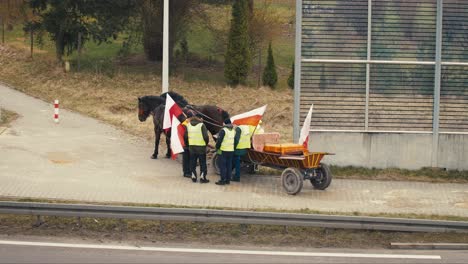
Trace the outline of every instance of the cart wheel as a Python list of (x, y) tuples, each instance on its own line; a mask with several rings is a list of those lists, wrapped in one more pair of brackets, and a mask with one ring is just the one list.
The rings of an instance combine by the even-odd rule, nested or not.
[(303, 179), (302, 174), (300, 170), (296, 168), (288, 168), (283, 171), (281, 178), (283, 187), (288, 194), (293, 195), (294, 195), (300, 192), (302, 188), (303, 184)]
[(330, 184), (332, 180), (332, 174), (327, 164), (321, 163), (319, 168), (316, 170), (317, 174), (317, 178), (311, 179), (310, 180), (314, 188), (321, 190), (325, 190)]
[(220, 160), (220, 155), (219, 155), (216, 153), (215, 152), (212, 158), (211, 163), (216, 174), (219, 175), (220, 175), (220, 164), (219, 166)]

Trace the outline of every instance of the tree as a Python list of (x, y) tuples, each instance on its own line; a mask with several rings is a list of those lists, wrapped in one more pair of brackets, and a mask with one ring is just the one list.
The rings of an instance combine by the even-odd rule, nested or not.
[(265, 1), (260, 5), (255, 8), (251, 0), (249, 0), (249, 8), (252, 13), (250, 17), (249, 24), (250, 51), (252, 55), (252, 60), (255, 60), (258, 56), (259, 64), (259, 69), (262, 69), (261, 60), (261, 55), (266, 47), (269, 40), (273, 39), (282, 32), (281, 26), (280, 17), (277, 10), (271, 7), (271, 1)]
[(268, 86), (272, 88), (275, 88), (278, 80), (273, 54), (271, 45), (271, 41), (269, 45), (268, 52), (267, 63), (263, 73), (263, 84), (264, 86)]
[(0, 29), (2, 34), (1, 39), (2, 43), (6, 42), (5, 41), (5, 30), (12, 30), (14, 25), (20, 22), (23, 8), (25, 4), (25, 0), (0, 0)]
[(249, 28), (248, 0), (237, 0), (233, 3), (231, 24), (227, 50), (225, 57), (225, 63), (224, 74), (227, 84), (234, 86), (241, 84), (246, 84), (246, 80), (251, 67), (251, 56), (249, 46), (250, 41), (248, 32)]
[(288, 86), (292, 89), (294, 89), (294, 82), (295, 78), (294, 80), (295, 74), (295, 65), (293, 61), (292, 65), (292, 69), (287, 81)]
[[(163, 35), (163, 6), (164, 2), (161, 0), (142, 0), (137, 11), (139, 13), (136, 15), (141, 17), (142, 38), (145, 54), (148, 60), (155, 61), (162, 61)], [(169, 1), (169, 54), (172, 58), (175, 45), (184, 38), (188, 29), (188, 26), (194, 11), (200, 5), (200, 0), (179, 0), (177, 1)]]
[(51, 38), (55, 43), (57, 60), (61, 61), (62, 57), (65, 53), (69, 54), (78, 48), (78, 36), (81, 32), (81, 40), (82, 44), (91, 39), (99, 43), (107, 41), (111, 38), (116, 38), (118, 32), (122, 30), (127, 21), (131, 11), (132, 11), (136, 2), (127, 0), (30, 0), (29, 4), (40, 18), (39, 24), (44, 30), (48, 32)]

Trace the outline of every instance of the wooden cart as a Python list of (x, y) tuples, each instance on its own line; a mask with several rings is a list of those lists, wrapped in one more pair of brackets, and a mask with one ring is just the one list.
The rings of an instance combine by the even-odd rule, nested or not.
[[(275, 153), (262, 151), (258, 151), (253, 149), (249, 149), (247, 154), (243, 158), (241, 165), (245, 170), (247, 167), (248, 172), (252, 173), (257, 170), (258, 165), (265, 166), (272, 168), (283, 170), (281, 177), (282, 186), (287, 193), (291, 195), (294, 195), (300, 192), (303, 186), (303, 180), (309, 180), (316, 189), (324, 190), (330, 185), (332, 178), (332, 174), (328, 166), (320, 161), (326, 155), (333, 155), (332, 153), (320, 152), (312, 152), (304, 151), (303, 155), (286, 155), (279, 153)], [(217, 174), (219, 174), (219, 156), (215, 154), (212, 161), (213, 166)]]

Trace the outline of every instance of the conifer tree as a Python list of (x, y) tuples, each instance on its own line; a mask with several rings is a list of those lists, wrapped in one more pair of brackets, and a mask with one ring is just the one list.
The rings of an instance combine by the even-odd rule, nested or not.
[(227, 51), (225, 57), (225, 63), (224, 74), (227, 84), (234, 86), (241, 84), (245, 84), (251, 67), (251, 56), (249, 46), (250, 41), (249, 40), (248, 28), (249, 24), (249, 13), (248, 0), (234, 0), (233, 4), (232, 13), (231, 26), (229, 36)]
[(272, 88), (275, 88), (277, 83), (277, 74), (272, 51), (271, 43), (271, 41), (269, 45), (268, 52), (267, 63), (263, 73), (263, 84), (264, 86), (268, 86)]

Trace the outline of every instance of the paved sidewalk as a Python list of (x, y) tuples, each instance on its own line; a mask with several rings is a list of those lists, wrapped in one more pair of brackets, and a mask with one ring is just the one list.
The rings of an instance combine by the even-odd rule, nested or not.
[[(209, 176), (211, 183), (203, 185), (195, 184), (181, 176), (181, 166), (179, 162), (165, 159), (151, 160), (147, 155), (152, 152), (152, 143), (129, 135), (113, 127), (92, 119), (69, 111), (61, 110), (61, 122), (57, 125), (52, 121), (53, 106), (37, 99), (0, 85), (0, 106), (18, 113), (22, 116), (0, 135), (0, 196), (11, 197), (47, 198), (86, 201), (146, 203), (179, 205), (184, 206), (201, 206), (242, 208), (309, 209), (327, 212), (400, 213), (433, 214), (461, 216), (468, 217), (468, 184), (436, 184), (412, 182), (388, 182), (353, 180), (334, 180), (329, 188), (325, 191), (314, 190), (310, 184), (305, 182), (302, 192), (296, 196), (289, 196), (282, 190), (279, 177), (254, 175), (244, 177), (241, 182), (221, 187), (213, 184), (217, 177), (213, 174)], [(140, 124), (135, 115), (135, 126)]]

